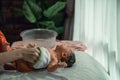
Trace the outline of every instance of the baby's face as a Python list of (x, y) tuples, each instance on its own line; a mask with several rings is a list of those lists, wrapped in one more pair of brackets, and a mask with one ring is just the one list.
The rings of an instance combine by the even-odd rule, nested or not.
[(60, 45), (56, 47), (56, 51), (59, 52), (60, 56), (61, 54), (61, 61), (63, 62), (67, 62), (68, 60), (69, 55), (73, 52), (72, 51), (71, 48), (68, 47), (64, 45)]
[(76, 61), (75, 56), (75, 54), (74, 53), (70, 53), (68, 54), (64, 54), (67, 56), (62, 56), (61, 61), (62, 62), (66, 62), (67, 66), (68, 67), (72, 67), (72, 66), (75, 62)]
[(67, 62), (68, 58), (68, 54), (64, 53), (62, 53), (61, 62)]

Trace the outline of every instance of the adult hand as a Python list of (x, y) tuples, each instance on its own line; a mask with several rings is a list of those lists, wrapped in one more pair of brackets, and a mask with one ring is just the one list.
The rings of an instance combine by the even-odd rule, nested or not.
[(12, 43), (11, 47), (13, 50), (18, 49), (25, 48), (24, 42), (22, 41), (15, 41), (17, 42), (13, 42), (13, 45)]
[(34, 48), (35, 46), (35, 44), (31, 43), (29, 43), (26, 47), (23, 41), (17, 41), (13, 43), (11, 47), (12, 47), (13, 51), (15, 49), (28, 48)]
[(38, 50), (35, 48), (22, 48), (24, 49), (19, 49), (19, 53), (23, 54), (22, 55), (22, 59), (28, 62), (33, 63), (36, 61), (39, 56), (39, 50)]

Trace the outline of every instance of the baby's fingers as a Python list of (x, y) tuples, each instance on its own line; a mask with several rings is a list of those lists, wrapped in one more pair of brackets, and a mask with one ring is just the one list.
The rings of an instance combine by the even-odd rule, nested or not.
[(62, 62), (58, 63), (59, 67), (67, 67), (67, 63), (65, 62)]

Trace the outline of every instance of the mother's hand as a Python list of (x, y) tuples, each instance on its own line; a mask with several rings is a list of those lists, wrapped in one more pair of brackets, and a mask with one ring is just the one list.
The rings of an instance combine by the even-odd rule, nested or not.
[(22, 59), (28, 62), (33, 63), (36, 61), (39, 56), (39, 51), (35, 48), (22, 48), (24, 49), (19, 49), (19, 53), (23, 54), (22, 55)]

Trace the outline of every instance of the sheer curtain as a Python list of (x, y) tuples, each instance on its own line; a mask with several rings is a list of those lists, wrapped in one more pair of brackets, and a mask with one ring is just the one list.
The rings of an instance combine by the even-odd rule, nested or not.
[(102, 64), (105, 69), (110, 75), (113, 80), (120, 80), (119, 76), (120, 76), (119, 70), (120, 72), (120, 38), (120, 22), (119, 24), (120, 18), (120, 1), (118, 0), (75, 0), (75, 10), (74, 27), (73, 36), (73, 40), (79, 40), (85, 42), (88, 47), (87, 51), (86, 52), (95, 58), (98, 62)]

